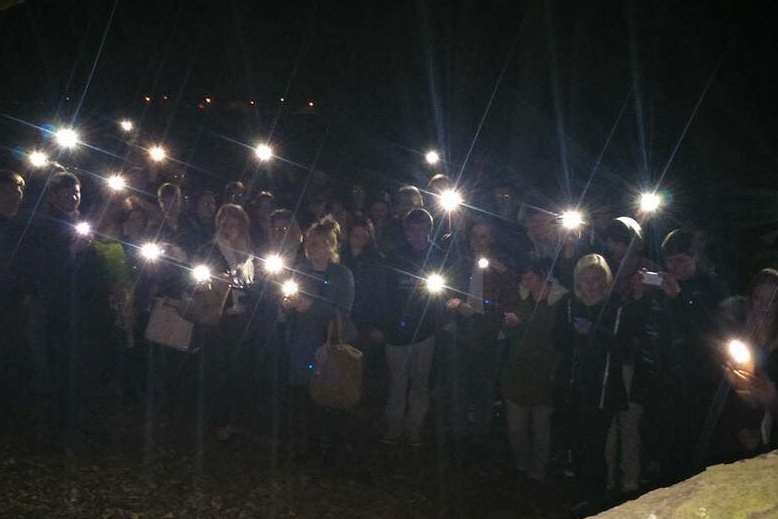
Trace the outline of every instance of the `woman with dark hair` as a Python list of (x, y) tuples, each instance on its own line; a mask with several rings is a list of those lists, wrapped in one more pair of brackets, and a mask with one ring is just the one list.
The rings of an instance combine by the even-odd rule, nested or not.
[(554, 279), (549, 277), (550, 263), (545, 260), (536, 260), (522, 269), (519, 293), (520, 300), (513, 309), (505, 314), (504, 323), (509, 344), (509, 362), (504, 371), (501, 385), (506, 402), (509, 436), (517, 470), (531, 480), (544, 482), (551, 452), (551, 420), (553, 409), (553, 383), (559, 356), (554, 346), (554, 331), (557, 326), (558, 306), (568, 291)]
[(271, 215), (274, 211), (275, 203), (274, 195), (271, 192), (263, 191), (256, 194), (248, 203), (246, 209), (250, 219), (250, 232), (253, 243), (258, 250), (264, 250), (270, 239), (271, 225)]
[(383, 349), (385, 331), (390, 310), (387, 304), (388, 277), (383, 255), (379, 251), (376, 243), (372, 222), (364, 216), (355, 216), (352, 221), (347, 242), (343, 246), (341, 263), (352, 271), (354, 277), (355, 291), (352, 319), (359, 335), (357, 345), (365, 353), (368, 399), (373, 400), (379, 398), (378, 392), (384, 387), (383, 380), (384, 376)]
[(304, 247), (306, 260), (299, 267), (297, 280), (300, 287), (299, 293), (286, 297), (283, 303), (288, 321), (286, 349), (288, 353), (287, 408), (292, 446), (306, 450), (317, 447), (310, 442), (317, 436), (322, 454), (329, 454), (343, 421), (336, 413), (324, 411), (313, 404), (308, 391), (308, 385), (312, 376), (316, 351), (326, 341), (330, 323), (337, 319), (348, 323), (354, 299), (354, 279), (350, 270), (340, 264), (339, 247), (340, 228), (333, 219), (326, 217), (311, 226), (305, 234)]
[(213, 235), (215, 223), (215, 215), (217, 208), (216, 194), (212, 191), (204, 190), (195, 195), (189, 218), (186, 227), (186, 235), (185, 239), (187, 246), (195, 250), (209, 242)]

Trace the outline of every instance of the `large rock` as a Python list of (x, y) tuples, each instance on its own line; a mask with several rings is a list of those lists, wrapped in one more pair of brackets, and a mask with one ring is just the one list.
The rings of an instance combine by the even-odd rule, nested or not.
[(778, 450), (759, 457), (731, 464), (710, 467), (699, 475), (671, 487), (656, 490), (636, 499), (594, 517), (601, 519), (778, 519)]

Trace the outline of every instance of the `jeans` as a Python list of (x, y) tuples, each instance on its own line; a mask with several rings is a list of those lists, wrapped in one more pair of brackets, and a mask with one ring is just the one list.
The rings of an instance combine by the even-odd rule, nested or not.
[(606, 456), (608, 464), (608, 488), (616, 488), (620, 468), (621, 474), (621, 490), (626, 493), (638, 490), (640, 481), (641, 467), (641, 460), (640, 456), (641, 444), (640, 425), (644, 407), (631, 401), (627, 410), (617, 413), (612, 422), (610, 427), (606, 449)]
[[(619, 469), (621, 470), (621, 490), (627, 493), (637, 491), (640, 483), (641, 465), (641, 433), (640, 429), (644, 406), (630, 401), (628, 409), (617, 413), (612, 422), (609, 430), (606, 451), (606, 455), (608, 466), (608, 489), (616, 488)], [(626, 388), (630, 392), (634, 371), (634, 367), (625, 365), (621, 371)]]
[(386, 345), (386, 358), (390, 376), (390, 389), (385, 414), (387, 425), (386, 437), (394, 439), (398, 439), (405, 432), (413, 442), (420, 438), (422, 427), (430, 406), (430, 393), (429, 382), (435, 346), (434, 337), (430, 337), (420, 342), (407, 345)]
[(545, 479), (551, 451), (551, 418), (553, 410), (552, 406), (520, 406), (506, 399), (509, 437), (517, 469), (526, 473), (530, 479), (541, 481)]

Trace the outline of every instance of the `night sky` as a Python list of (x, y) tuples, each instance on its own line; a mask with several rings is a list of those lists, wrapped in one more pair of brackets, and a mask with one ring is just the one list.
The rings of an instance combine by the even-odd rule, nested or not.
[[(106, 150), (118, 145), (114, 121), (125, 115), (140, 121), (143, 138), (164, 140), (205, 179), (238, 178), (251, 169), (250, 151), (240, 146), (271, 138), (283, 156), (302, 171), (315, 167), (342, 179), (375, 180), (390, 188), (405, 180), (424, 178), (423, 152), (432, 146), (445, 152), (448, 173), (470, 184), (511, 177), (531, 201), (553, 208), (578, 198), (596, 167), (585, 203), (628, 201), (638, 189), (652, 185), (666, 172), (662, 183), (685, 213), (675, 217), (708, 223), (711, 197), (733, 214), (756, 200), (751, 189), (771, 188), (776, 163), (774, 122), (777, 108), (770, 80), (776, 46), (773, 15), (748, 2), (362, 2), (40, 1), (31, 0), (0, 12), (3, 87), (0, 91), (1, 113), (36, 124), (72, 120)], [(32, 138), (19, 122), (2, 121), (3, 161), (13, 165), (12, 151)], [(214, 102), (199, 110), (206, 95)]]

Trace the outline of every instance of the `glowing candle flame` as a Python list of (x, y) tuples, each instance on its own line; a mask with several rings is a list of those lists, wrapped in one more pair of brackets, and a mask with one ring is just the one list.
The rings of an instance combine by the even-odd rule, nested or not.
[(751, 362), (752, 356), (749, 347), (742, 341), (738, 339), (732, 339), (728, 345), (728, 352), (733, 361), (738, 364), (743, 365), (747, 364)]
[(63, 128), (58, 130), (55, 134), (55, 140), (58, 145), (62, 147), (67, 149), (71, 149), (77, 146), (79, 142), (79, 135), (74, 129), (70, 128)]
[(107, 177), (106, 182), (110, 190), (117, 192), (122, 191), (126, 188), (127, 184), (126, 183), (126, 179), (122, 176), (118, 174)]
[(299, 287), (298, 283), (291, 279), (284, 281), (281, 288), (282, 294), (286, 297), (291, 297), (299, 293)]
[(442, 192), (439, 196), (439, 203), (443, 209), (449, 212), (456, 210), (463, 202), (463, 198), (457, 191), (453, 190), (447, 190)]
[(258, 159), (263, 162), (270, 160), (273, 156), (273, 149), (268, 145), (264, 143), (259, 143), (255, 148), (254, 152)]
[(92, 231), (92, 225), (87, 222), (80, 222), (74, 226), (77, 233), (81, 236), (88, 236)]
[(426, 280), (426, 287), (428, 291), (432, 294), (437, 294), (442, 292), (445, 288), (445, 280), (443, 276), (439, 274), (431, 274)]
[(163, 253), (162, 248), (156, 243), (150, 242), (142, 245), (140, 251), (142, 257), (148, 261), (155, 261), (161, 257)]
[(149, 156), (153, 162), (160, 162), (164, 161), (167, 157), (166, 149), (159, 145), (156, 145), (148, 150)]
[(208, 282), (211, 278), (211, 272), (209, 267), (205, 265), (197, 265), (192, 269), (191, 274), (195, 282), (199, 283), (203, 283)]
[(562, 227), (568, 230), (575, 230), (581, 227), (584, 223), (583, 215), (579, 211), (575, 210), (569, 210), (564, 212), (563, 212), (560, 218)]
[(651, 213), (655, 212), (659, 209), (662, 204), (662, 199), (660, 195), (656, 193), (644, 193), (640, 196), (639, 203), (641, 212), (647, 213)]
[(49, 164), (48, 156), (46, 153), (39, 151), (33, 151), (28, 154), (28, 160), (31, 165), (36, 168), (40, 168), (44, 167)]
[(281, 256), (277, 254), (269, 255), (265, 260), (264, 265), (264, 269), (267, 273), (272, 274), (276, 274), (281, 272), (285, 268), (285, 264), (284, 260)]

